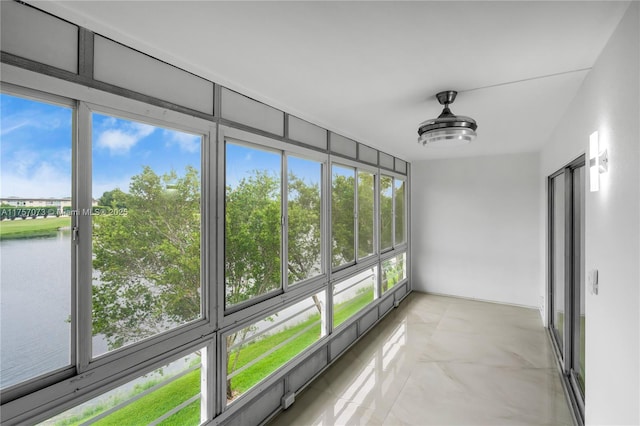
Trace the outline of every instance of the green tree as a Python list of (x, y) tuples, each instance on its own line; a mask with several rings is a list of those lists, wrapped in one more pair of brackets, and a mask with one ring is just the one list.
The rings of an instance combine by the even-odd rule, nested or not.
[(280, 178), (265, 171), (255, 171), (252, 175), (241, 180), (235, 188), (227, 187), (225, 223), (225, 281), (227, 306), (231, 306), (280, 287), (281, 277), (281, 223)]
[(289, 191), (288, 196), (288, 279), (290, 284), (309, 278), (320, 273), (321, 259), (321, 203), (320, 188), (318, 184), (309, 184), (292, 173), (289, 173), (288, 186)]
[[(94, 269), (99, 272), (98, 280), (93, 287), (93, 334), (104, 334), (112, 349), (200, 317), (200, 186), (198, 172), (191, 167), (180, 177), (174, 172), (160, 176), (146, 166), (142, 173), (132, 178), (128, 194), (116, 189), (106, 192), (100, 200), (111, 206), (126, 205), (126, 215), (95, 216), (93, 233)], [(225, 300), (228, 307), (281, 287), (281, 186), (279, 177), (264, 171), (255, 171), (234, 186), (226, 188), (225, 224)], [(288, 184), (289, 189), (288, 278), (291, 284), (319, 273), (321, 260), (320, 225), (321, 206), (320, 187), (290, 174)], [(242, 345), (230, 350), (236, 342), (243, 342), (251, 327), (226, 337), (230, 373), (234, 371)], [(230, 380), (227, 384), (228, 397), (233, 398)], [(318, 310), (322, 312), (319, 301), (314, 299)]]
[(375, 224), (374, 209), (374, 198), (375, 192), (374, 179), (374, 175), (368, 172), (358, 171), (358, 257), (361, 258), (374, 253), (374, 228)]
[(355, 179), (353, 175), (347, 176), (340, 174), (334, 174), (332, 181), (332, 199), (331, 221), (332, 229), (332, 266), (336, 267), (354, 260), (355, 238), (355, 223), (354, 219), (355, 197)]
[(381, 249), (390, 248), (393, 244), (393, 230), (392, 226), (393, 222), (393, 198), (392, 194), (393, 188), (393, 178), (389, 176), (381, 175), (380, 180), (380, 237)]
[(128, 195), (118, 188), (116, 188), (110, 191), (105, 191), (98, 201), (99, 206), (117, 208), (127, 208), (127, 199)]
[(406, 241), (405, 218), (405, 181), (403, 180), (396, 179), (394, 191), (395, 195), (395, 240), (396, 244), (401, 243)]
[[(97, 215), (93, 217), (93, 267), (99, 273), (93, 286), (93, 335), (102, 334), (106, 337), (109, 347), (113, 349), (199, 317), (201, 313), (200, 288), (200, 181), (198, 171), (188, 166), (183, 176), (179, 177), (173, 172), (159, 176), (150, 167), (145, 167), (141, 173), (131, 179), (129, 193), (124, 198), (127, 207), (126, 214)], [(114, 198), (112, 202), (117, 203), (120, 198)]]

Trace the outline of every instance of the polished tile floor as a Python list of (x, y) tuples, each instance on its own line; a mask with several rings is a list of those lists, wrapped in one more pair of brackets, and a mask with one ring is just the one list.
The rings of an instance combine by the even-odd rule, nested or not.
[(537, 310), (449, 297), (412, 293), (406, 300), (299, 395), (294, 405), (273, 419), (269, 426), (296, 425), (573, 425), (551, 349)]

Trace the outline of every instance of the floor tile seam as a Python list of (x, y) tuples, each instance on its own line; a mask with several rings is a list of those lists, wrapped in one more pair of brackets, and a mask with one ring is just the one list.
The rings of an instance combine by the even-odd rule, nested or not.
[(492, 364), (484, 362), (473, 361), (453, 360), (416, 360), (416, 364), (429, 364), (433, 363), (440, 364), (465, 365), (475, 365), (500, 369), (509, 370), (535, 370), (555, 372), (558, 369), (554, 367), (520, 366), (509, 366)]
[[(484, 331), (467, 331), (455, 330), (441, 329), (439, 323), (434, 332), (447, 333), (451, 333), (461, 335), (470, 335), (488, 338), (490, 339), (494, 337), (496, 333), (491, 333)], [(512, 333), (519, 336), (519, 338), (526, 338), (526, 336), (523, 337), (522, 330), (517, 330), (505, 329), (504, 332), (499, 334), (498, 337), (503, 338), (508, 333)], [(534, 334), (539, 334), (536, 330)], [(531, 337), (536, 337), (535, 335)]]
[(407, 385), (408, 382), (411, 375), (410, 373), (404, 380), (404, 382), (400, 388), (400, 389), (396, 394), (385, 416), (382, 420), (382, 424), (386, 424), (387, 419), (391, 414), (397, 402), (399, 397), (402, 393)]

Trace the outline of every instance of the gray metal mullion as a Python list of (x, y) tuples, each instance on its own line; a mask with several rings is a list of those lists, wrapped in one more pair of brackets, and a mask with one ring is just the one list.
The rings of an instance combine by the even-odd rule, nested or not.
[(554, 324), (553, 314), (555, 301), (553, 299), (553, 271), (554, 267), (553, 260), (553, 226), (554, 228), (553, 213), (554, 206), (553, 199), (553, 179), (551, 176), (547, 178), (547, 222), (546, 243), (547, 251), (546, 290), (546, 313), (547, 327), (552, 333)]
[(216, 385), (217, 377), (223, 377), (217, 375), (217, 358), (216, 353), (217, 337), (207, 343), (207, 345), (202, 349), (201, 356), (201, 384), (200, 395), (201, 399), (200, 414), (200, 424), (206, 423), (214, 418), (216, 414), (215, 410), (216, 402), (217, 389)]
[(218, 280), (217, 271), (221, 268), (217, 260), (217, 252), (219, 248), (217, 243), (218, 229), (217, 217), (218, 213), (218, 169), (216, 160), (218, 155), (217, 126), (212, 126), (206, 138), (206, 144), (203, 159), (203, 170), (207, 177), (203, 181), (205, 204), (202, 216), (204, 220), (204, 229), (205, 265), (205, 273), (203, 281), (206, 291), (207, 301), (205, 315), (209, 322), (210, 327), (213, 331), (219, 327), (219, 314), (224, 308), (219, 306), (219, 296), (216, 284)]
[(225, 234), (226, 194), (225, 190), (226, 186), (226, 142), (223, 131), (219, 125), (217, 131), (217, 164), (218, 166), (216, 175), (218, 179), (216, 183), (217, 204), (216, 209), (216, 228), (217, 234), (215, 239), (216, 243), (216, 265), (217, 267), (216, 280), (218, 284), (216, 287), (217, 301), (216, 305), (217, 311), (217, 327), (220, 328), (223, 323), (226, 306), (226, 294), (225, 259)]
[(381, 228), (380, 207), (381, 177), (380, 168), (378, 168), (378, 172), (374, 175), (374, 242), (375, 252), (377, 259), (378, 270), (374, 294), (374, 299), (379, 299), (382, 294), (382, 285), (381, 278), (382, 274), (381, 255)]
[(78, 27), (78, 76), (87, 80), (93, 80), (94, 76), (94, 33), (91, 31), (83, 27)]
[(226, 350), (226, 337), (220, 333), (217, 333), (216, 338), (216, 355), (215, 359), (216, 373), (216, 380), (214, 384), (215, 390), (214, 396), (215, 406), (214, 417), (222, 413), (226, 405), (226, 377), (228, 361)]
[(565, 374), (569, 373), (571, 367), (572, 351), (572, 328), (573, 308), (572, 304), (573, 260), (572, 249), (573, 243), (572, 239), (573, 223), (573, 191), (572, 174), (570, 169), (566, 167), (564, 175), (564, 273), (564, 305), (565, 310), (563, 326), (564, 331), (563, 360), (563, 369)]
[(396, 248), (396, 231), (395, 227), (396, 217), (396, 187), (395, 189), (396, 179), (394, 175), (392, 178), (392, 191), (391, 189), (392, 195), (392, 213), (391, 217), (392, 244), (392, 248)]
[(79, 102), (78, 107), (77, 154), (74, 169), (77, 171), (74, 184), (74, 209), (76, 215), (72, 215), (72, 232), (75, 238), (76, 250), (76, 290), (77, 294), (76, 305), (76, 330), (77, 335), (76, 348), (77, 353), (76, 364), (78, 373), (84, 372), (88, 367), (92, 354), (92, 219), (91, 215), (92, 201), (92, 179), (91, 112), (85, 102)]
[[(71, 268), (70, 273), (71, 280), (69, 284), (70, 296), (71, 294), (70, 319), (71, 331), (70, 364), (77, 368), (78, 364), (79, 351), (78, 308), (78, 301), (79, 297), (78, 292), (78, 246), (73, 240), (69, 246), (71, 263), (69, 266)], [(78, 209), (77, 197), (78, 195), (78, 185), (80, 180), (76, 166), (78, 162), (79, 119), (79, 103), (76, 102), (72, 114), (72, 138), (71, 142), (72, 146), (71, 154), (72, 158), (71, 167), (71, 211)], [(71, 215), (71, 229), (77, 229), (77, 216)]]
[(359, 257), (358, 253), (359, 243), (359, 168), (355, 168), (354, 171), (355, 176), (354, 177), (354, 262), (358, 262)]
[(281, 238), (281, 254), (280, 258), (281, 266), (281, 288), (286, 292), (288, 288), (288, 228), (289, 224), (288, 209), (288, 160), (287, 155), (283, 152), (281, 152), (281, 228), (280, 232)]
[[(332, 215), (332, 199), (333, 195), (332, 190), (332, 170), (333, 164), (331, 155), (329, 153), (326, 172), (323, 177), (323, 184), (326, 191), (325, 203), (323, 212), (325, 213), (325, 234), (326, 240), (324, 253), (325, 257), (325, 264), (327, 277), (326, 300), (326, 317), (324, 335), (330, 335), (333, 331), (333, 285), (332, 281), (333, 271), (332, 246), (333, 238)], [(327, 363), (331, 362), (329, 351), (327, 351)]]
[(411, 184), (411, 165), (407, 161), (406, 168), (405, 193), (405, 229), (406, 255), (406, 276), (408, 284), (407, 285), (407, 293), (411, 292), (412, 288), (411, 271), (412, 256), (411, 249), (411, 190), (410, 192)]

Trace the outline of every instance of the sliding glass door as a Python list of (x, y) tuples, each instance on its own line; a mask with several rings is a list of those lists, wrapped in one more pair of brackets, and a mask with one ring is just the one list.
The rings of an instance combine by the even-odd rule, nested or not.
[(584, 265), (584, 211), (585, 189), (585, 160), (582, 156), (550, 176), (548, 180), (549, 266), (549, 329), (555, 343), (560, 364), (577, 409), (577, 416), (584, 420), (585, 368), (585, 288)]

